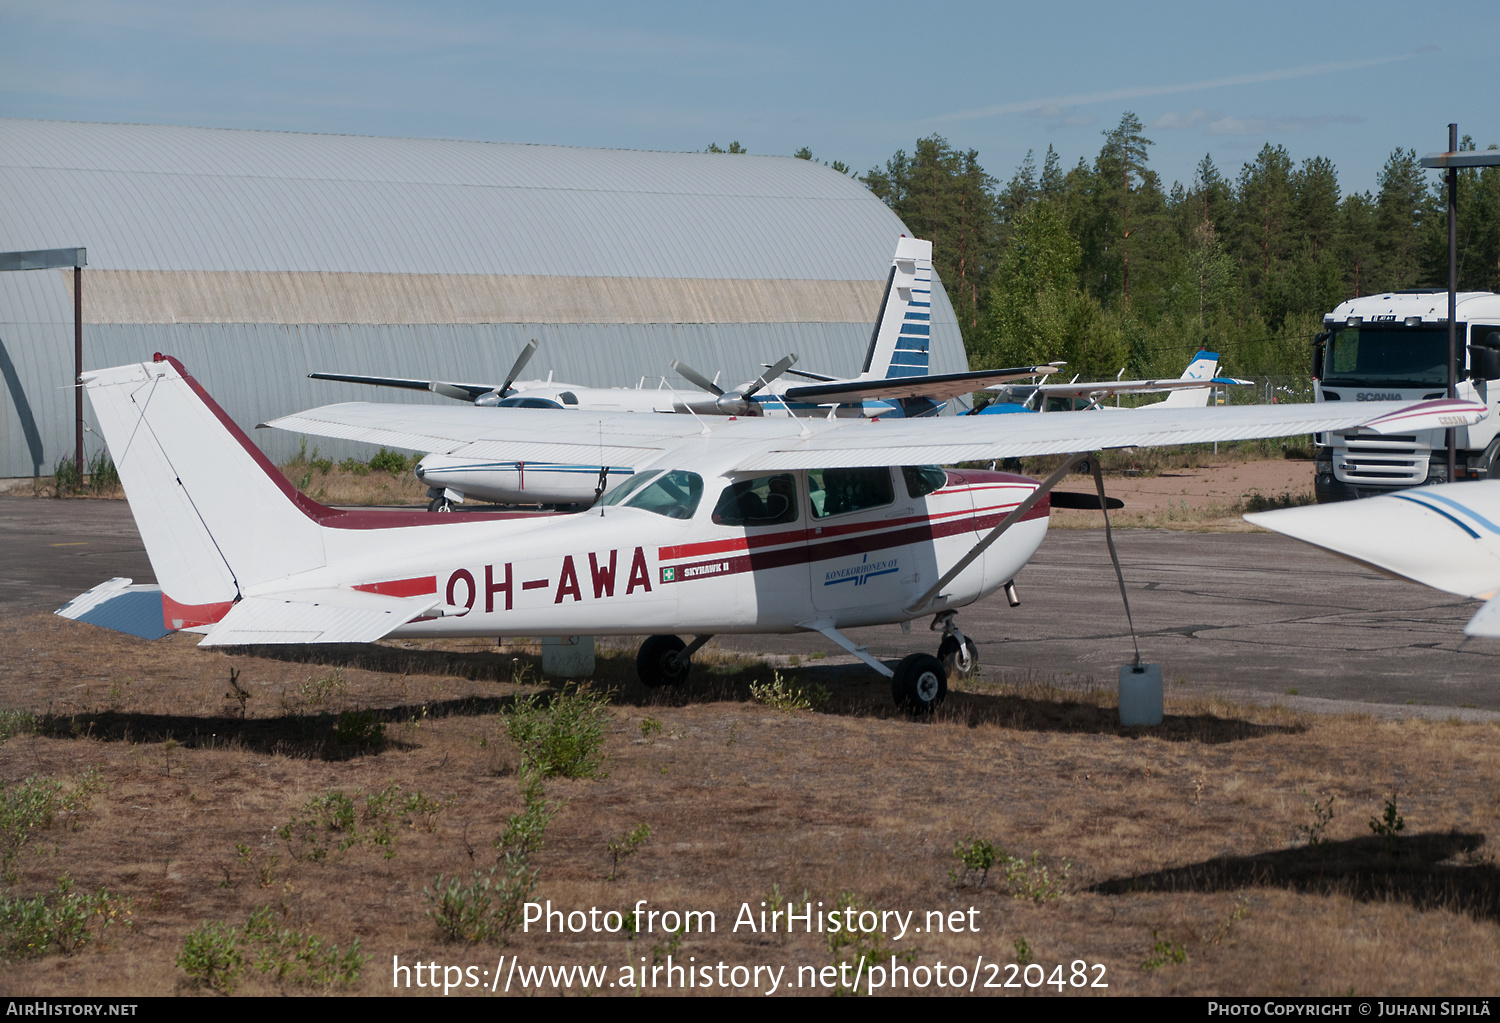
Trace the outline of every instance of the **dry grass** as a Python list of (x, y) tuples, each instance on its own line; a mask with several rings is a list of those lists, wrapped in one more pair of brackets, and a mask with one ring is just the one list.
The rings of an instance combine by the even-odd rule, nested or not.
[[(718, 933), (686, 935), (678, 954), (717, 963), (822, 967), (831, 961), (825, 936), (731, 934), (737, 909), (772, 892), (831, 903), (847, 891), (884, 910), (978, 910), (979, 934), (920, 934), (887, 944), (925, 964), (1009, 960), (1022, 937), (1038, 963), (1104, 962), (1112, 994), (1467, 994), (1493, 992), (1500, 977), (1500, 878), (1486, 840), (1500, 812), (1500, 729), (1493, 725), (1310, 717), (1279, 709), (1170, 699), (1162, 727), (1124, 730), (1116, 725), (1112, 682), (998, 672), (961, 687), (932, 721), (914, 721), (892, 712), (885, 684), (865, 671), (800, 667), (792, 683), (825, 685), (831, 696), (826, 712), (781, 712), (751, 701), (749, 684), (771, 678), (768, 665), (704, 651), (686, 689), (647, 692), (634, 681), (632, 648), (601, 649), (596, 685), (611, 692), (607, 778), (548, 780), (546, 796), (565, 801), (536, 860), (539, 898), (565, 908), (651, 906), (717, 911)], [(506, 947), (445, 944), (424, 913), (423, 886), (496, 862), (492, 842), (522, 805), (518, 755), (506, 740), (501, 711), (538, 676), (537, 649), (529, 644), (394, 642), (368, 647), (199, 651), (190, 635), (149, 643), (47, 615), (0, 618), (0, 708), (33, 711), (39, 728), (0, 744), (0, 780), (10, 787), (33, 774), (73, 781), (96, 764), (107, 787), (73, 828), (59, 825), (32, 838), (5, 897), (37, 895), (62, 874), (132, 899), (135, 926), (73, 955), (24, 960), (0, 970), (0, 993), (161, 995), (193, 990), (175, 962), (187, 934), (207, 919), (241, 926), (254, 908), (269, 904), (285, 924), (345, 946), (356, 937), (371, 959), (354, 992), (389, 993), (392, 957), (491, 968), (502, 953), (529, 963), (631, 965), (666, 953), (666, 936), (516, 934)], [(299, 863), (273, 832), (320, 794), (374, 792), (392, 783), (444, 801), (431, 832), (415, 817), (397, 834), (394, 858), (367, 844)], [(1011, 899), (996, 881), (957, 890), (949, 878), (955, 842), (976, 835), (1069, 877), (1059, 900)], [(384, 723), (386, 743), (369, 749), (339, 742), (338, 714), (367, 708)], [(1394, 791), (1407, 825), (1393, 855), (1366, 825)], [(1302, 794), (1336, 801), (1325, 844), (1311, 848), (1293, 837), (1312, 818)], [(607, 843), (645, 822), (652, 832), (611, 883)], [(1186, 951), (1186, 961), (1146, 971), (1155, 933)], [(250, 695), (243, 718), (226, 682), (233, 667)], [(270, 994), (277, 985), (253, 975), (239, 990)]]

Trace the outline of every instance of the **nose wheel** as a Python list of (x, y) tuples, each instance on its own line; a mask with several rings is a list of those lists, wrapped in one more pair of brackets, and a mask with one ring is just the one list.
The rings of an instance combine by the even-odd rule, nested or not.
[(937, 657), (949, 678), (970, 678), (977, 673), (979, 665), (978, 648), (974, 641), (964, 635), (957, 625), (955, 612), (947, 611), (936, 616), (930, 627), (933, 631), (942, 630), (943, 636), (938, 648)]

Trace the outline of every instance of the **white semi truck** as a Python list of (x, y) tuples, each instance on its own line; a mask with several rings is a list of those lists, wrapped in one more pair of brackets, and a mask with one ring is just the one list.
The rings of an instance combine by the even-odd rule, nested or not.
[[(1448, 380), (1448, 299), (1444, 289), (1393, 292), (1347, 300), (1324, 318), (1325, 331), (1316, 339), (1313, 370), (1315, 401), (1419, 400), (1445, 397)], [(1445, 430), (1382, 437), (1362, 431), (1317, 434), (1315, 449), (1315, 495), (1320, 504), (1388, 493), (1398, 489), (1448, 481)], [(1492, 414), (1478, 425), (1456, 430), (1456, 479), (1500, 478), (1500, 311), (1500, 295), (1488, 292), (1460, 292), (1457, 296), (1457, 397), (1487, 403)]]

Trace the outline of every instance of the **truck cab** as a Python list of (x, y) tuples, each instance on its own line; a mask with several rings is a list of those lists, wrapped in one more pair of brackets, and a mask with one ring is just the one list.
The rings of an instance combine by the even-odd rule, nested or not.
[[(1316, 337), (1313, 369), (1315, 401), (1415, 401), (1446, 397), (1448, 378), (1448, 326), (1446, 289), (1393, 292), (1347, 300), (1324, 318), (1324, 332)], [(1447, 482), (1446, 431), (1437, 430), (1385, 437), (1357, 430), (1316, 435), (1315, 495), (1320, 503), (1353, 499), (1431, 483)], [(1500, 295), (1488, 292), (1462, 292), (1457, 295), (1457, 397), (1487, 404), (1492, 414), (1476, 426), (1456, 429), (1456, 479), (1500, 478)]]

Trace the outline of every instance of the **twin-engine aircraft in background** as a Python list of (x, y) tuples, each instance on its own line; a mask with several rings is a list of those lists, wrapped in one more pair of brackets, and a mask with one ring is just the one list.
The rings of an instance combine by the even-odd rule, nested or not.
[[(312, 373), (315, 378), (430, 391), (482, 407), (575, 410), (593, 412), (679, 412), (699, 416), (763, 417), (908, 418), (937, 415), (951, 399), (989, 385), (1055, 373), (1059, 364), (933, 375), (928, 374), (931, 319), (932, 243), (903, 236), (899, 239), (860, 376), (843, 379), (792, 370), (796, 354), (786, 356), (753, 380), (727, 390), (679, 360), (671, 366), (709, 396), (695, 397), (667, 389), (596, 388), (517, 379), (538, 346), (534, 340), (522, 351), (503, 384), (495, 385)], [(421, 406), (348, 403), (320, 408), (263, 424), (315, 436), (346, 437), (346, 425), (382, 421), (395, 426), (390, 437), (378, 443), (426, 452), (415, 473), (429, 487), (430, 511), (450, 511), (454, 503), (473, 498), (506, 504), (585, 505), (634, 474), (634, 465), (511, 459), (478, 453), (451, 432), (473, 416), (469, 411)], [(800, 376), (811, 382), (783, 384), (783, 375)]]
[(1243, 517), (1252, 523), (1326, 549), (1364, 565), (1460, 596), (1487, 601), (1464, 627), (1468, 636), (1500, 638), (1500, 479), (1434, 485), (1360, 500), (1249, 514)]
[(997, 385), (983, 389), (997, 394), (997, 400), (969, 414), (982, 415), (1034, 412), (1110, 409), (1101, 402), (1120, 395), (1168, 393), (1159, 406), (1177, 408), (1205, 407), (1214, 386), (1251, 386), (1253, 381), (1216, 376), (1220, 356), (1216, 353), (1199, 350), (1180, 378), (1102, 381), (1051, 383), (1042, 382), (1035, 385)]
[[(154, 361), (82, 374), (157, 578), (163, 628), (200, 631), (203, 645), (350, 643), (391, 637), (650, 634), (637, 655), (640, 678), (650, 686), (683, 680), (693, 652), (716, 633), (818, 632), (891, 679), (895, 700), (913, 710), (931, 709), (945, 696), (948, 674), (939, 656), (913, 653), (893, 670), (848, 639), (841, 630), (931, 616), (944, 635), (938, 653), (960, 665), (973, 663), (973, 645), (958, 628), (954, 613), (1012, 582), (1046, 535), (1049, 490), (1091, 452), (1106, 448), (1282, 436), (1361, 427), (1382, 432), (1467, 425), (1485, 416), (1485, 406), (1465, 401), (1239, 406), (1220, 409), (1144, 409), (1125, 414), (893, 420), (611, 415), (545, 410), (492, 409), (485, 443), (497, 458), (633, 464), (636, 474), (591, 509), (577, 514), (338, 511), (300, 495), (177, 362), (160, 356)], [(119, 601), (138, 611), (151, 592), (114, 579), (59, 612), (88, 622), (113, 623)], [(1003, 473), (944, 470), (935, 463), (1047, 454), (1067, 456), (1046, 482)]]

